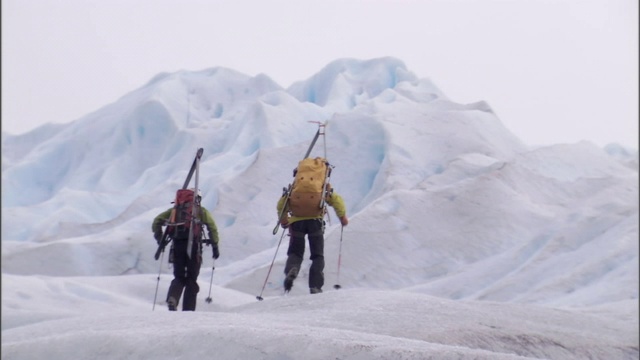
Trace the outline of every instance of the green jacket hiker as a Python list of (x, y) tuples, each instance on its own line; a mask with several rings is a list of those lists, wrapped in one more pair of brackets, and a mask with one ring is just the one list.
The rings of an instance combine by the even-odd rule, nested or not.
[[(196, 199), (196, 216), (201, 222), (194, 222), (192, 249), (187, 251), (189, 232), (188, 220), (179, 220), (180, 209), (189, 209), (181, 211), (190, 213), (183, 218), (191, 219), (192, 203), (188, 202), (193, 200), (193, 190), (185, 201), (186, 206), (181, 208), (177, 205), (157, 215), (154, 219), (151, 227), (156, 241), (160, 244), (163, 235), (162, 226), (168, 226), (167, 232), (172, 244), (168, 261), (173, 263), (173, 272), (174, 278), (170, 285), (167, 296), (167, 303), (170, 311), (176, 311), (180, 299), (184, 293), (182, 311), (195, 311), (197, 295), (199, 288), (197, 282), (202, 262), (203, 234), (206, 229), (212, 248), (214, 260), (219, 257), (219, 239), (217, 227), (211, 213), (205, 208), (199, 205), (200, 195)], [(176, 198), (176, 203), (180, 203), (178, 194)], [(185, 191), (180, 189), (178, 193)]]

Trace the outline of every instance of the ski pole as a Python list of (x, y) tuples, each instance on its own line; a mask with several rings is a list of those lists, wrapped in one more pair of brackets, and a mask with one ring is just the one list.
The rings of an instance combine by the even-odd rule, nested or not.
[(342, 241), (343, 237), (343, 232), (344, 226), (341, 226), (340, 244), (339, 249), (338, 265), (337, 270), (337, 282), (334, 286), (335, 289), (340, 289), (341, 287), (341, 285), (339, 283), (340, 276), (341, 258)]
[(160, 263), (159, 270), (157, 278), (157, 282), (155, 292), (153, 304), (152, 311), (154, 311), (157, 298), (157, 296), (159, 285), (161, 271), (163, 258), (164, 256), (164, 251), (162, 251), (160, 259)]
[(269, 268), (268, 272), (261, 290), (260, 295), (256, 296), (257, 300), (262, 301), (263, 299), (262, 295), (264, 290), (275, 260), (277, 253), (283, 238), (286, 232), (286, 229), (283, 229), (283, 232), (281, 237), (278, 243), (273, 259)]
[(210, 282), (209, 295), (206, 299), (207, 304), (212, 302), (211, 293), (212, 283), (213, 277), (213, 273), (215, 269), (215, 261), (214, 259), (214, 264), (212, 266), (212, 270)]

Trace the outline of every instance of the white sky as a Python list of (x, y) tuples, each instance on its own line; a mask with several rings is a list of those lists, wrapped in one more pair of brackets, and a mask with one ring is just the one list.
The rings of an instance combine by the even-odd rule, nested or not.
[(453, 101), (467, 103), (484, 100), (490, 104), (507, 127), (527, 144), (539, 145), (590, 140), (599, 145), (614, 142), (638, 148), (638, 2), (634, 0), (424, 0), (334, 0), (312, 1), (290, 0), (269, 1), (247, 0), (220, 1), (210, 0), (65, 0), (4, 0), (2, 4), (2, 131), (21, 133), (48, 122), (63, 123), (78, 119), (141, 86), (158, 73), (225, 66), (249, 75), (264, 73), (284, 87), (311, 76), (337, 58), (367, 59), (384, 56), (399, 57), (418, 77), (429, 78)]

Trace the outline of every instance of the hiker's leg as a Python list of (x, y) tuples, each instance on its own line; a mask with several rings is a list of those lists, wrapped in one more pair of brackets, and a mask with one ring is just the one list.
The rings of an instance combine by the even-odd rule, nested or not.
[(290, 225), (290, 238), (287, 253), (288, 257), (285, 266), (284, 273), (288, 274), (291, 269), (295, 268), (295, 276), (299, 272), (303, 259), (305, 248), (305, 231), (304, 220), (295, 222)]
[(309, 233), (308, 237), (309, 239), (310, 259), (312, 263), (310, 267), (309, 280), (309, 287), (321, 290), (324, 284), (324, 276), (323, 272), (325, 263), (323, 252), (324, 246), (322, 219), (319, 219), (312, 222), (310, 222), (308, 227)]
[(195, 311), (196, 305), (197, 295), (199, 291), (199, 287), (197, 283), (197, 279), (200, 271), (202, 260), (200, 252), (194, 252), (191, 257), (187, 262), (187, 267), (186, 280), (182, 311)]
[(170, 310), (176, 310), (183, 292), (183, 290), (186, 284), (187, 271), (186, 240), (173, 240), (174, 252), (173, 272), (174, 278), (170, 285), (167, 296), (167, 300)]

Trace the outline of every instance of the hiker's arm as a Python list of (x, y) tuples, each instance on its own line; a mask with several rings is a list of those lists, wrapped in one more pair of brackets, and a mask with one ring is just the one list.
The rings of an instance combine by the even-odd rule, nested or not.
[(169, 219), (172, 209), (173, 208), (171, 208), (162, 213), (155, 217), (152, 223), (152, 230), (154, 233), (162, 232), (162, 226), (165, 225), (166, 220)]
[(203, 207), (202, 210), (202, 220), (206, 225), (208, 229), (208, 231), (209, 237), (213, 245), (217, 246), (219, 242), (219, 237), (217, 227), (215, 222), (211, 214), (207, 209)]
[(338, 217), (342, 217), (346, 215), (346, 207), (343, 198), (339, 195), (337, 193), (333, 192), (330, 196), (328, 201), (327, 202), (329, 205), (333, 207), (335, 212)]
[(282, 196), (279, 200), (277, 206), (277, 210), (278, 216), (281, 216), (279, 220), (281, 225), (285, 228), (288, 227), (288, 221), (289, 221), (288, 217), (288, 213), (287, 209), (284, 209), (286, 211), (283, 211), (283, 209), (285, 205), (286, 196)]
[(287, 196), (282, 196), (279, 200), (277, 204), (277, 214), (280, 215), (283, 209), (286, 197)]
[(333, 207), (336, 214), (340, 219), (341, 224), (345, 227), (348, 223), (348, 219), (346, 215), (346, 207), (344, 201), (341, 196), (334, 192), (330, 196), (327, 202), (329, 205)]

